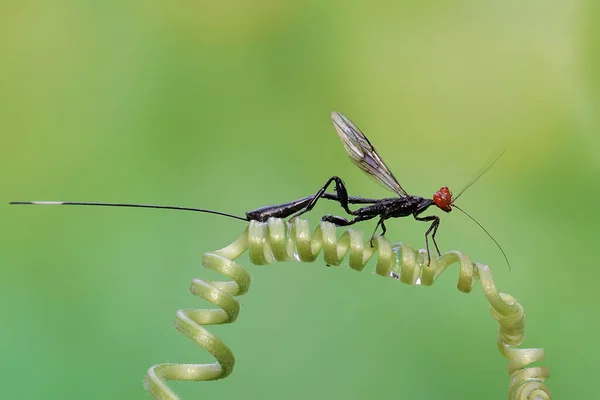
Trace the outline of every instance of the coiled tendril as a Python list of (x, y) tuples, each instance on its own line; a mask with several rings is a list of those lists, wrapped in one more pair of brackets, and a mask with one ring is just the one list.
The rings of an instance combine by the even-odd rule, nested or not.
[(432, 260), (430, 266), (426, 266), (427, 254), (424, 249), (415, 250), (401, 243), (392, 244), (383, 237), (376, 237), (373, 248), (364, 241), (362, 232), (349, 229), (338, 239), (336, 233), (336, 226), (323, 221), (311, 235), (307, 220), (297, 219), (291, 224), (281, 219), (271, 218), (267, 223), (252, 221), (242, 235), (230, 245), (218, 251), (205, 253), (202, 262), (204, 266), (229, 277), (232, 281), (213, 281), (193, 279), (190, 292), (216, 305), (219, 309), (179, 310), (176, 314), (175, 327), (213, 355), (217, 362), (212, 364), (161, 364), (151, 367), (148, 371), (145, 382), (146, 389), (158, 399), (178, 399), (176, 395), (165, 383), (169, 380), (213, 380), (227, 377), (232, 371), (234, 363), (232, 351), (220, 340), (202, 326), (235, 322), (241, 308), (235, 297), (245, 294), (249, 289), (250, 275), (234, 260), (248, 250), (251, 263), (258, 265), (269, 264), (278, 261), (297, 260), (307, 262), (315, 261), (322, 249), (325, 262), (329, 265), (339, 265), (348, 253), (348, 263), (351, 268), (360, 271), (373, 256), (377, 254), (375, 273), (413, 285), (430, 285), (451, 264), (458, 263), (460, 268), (458, 286), (459, 291), (469, 293), (477, 280), (481, 281), (484, 293), (490, 304), (491, 314), (500, 323), (497, 344), (501, 354), (509, 360), (508, 369), (510, 379), (508, 398), (521, 400), (528, 399), (545, 400), (551, 398), (551, 394), (543, 382), (549, 375), (548, 367), (532, 367), (528, 365), (546, 358), (542, 348), (524, 349), (516, 348), (524, 340), (525, 314), (523, 308), (511, 295), (497, 292), (489, 267), (483, 264), (473, 263), (469, 257), (454, 250)]

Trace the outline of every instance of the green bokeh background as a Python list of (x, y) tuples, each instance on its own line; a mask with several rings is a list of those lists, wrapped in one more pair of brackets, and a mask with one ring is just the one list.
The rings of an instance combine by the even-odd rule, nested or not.
[[(500, 252), (476, 225), (458, 213), (443, 216), (438, 240), (443, 250), (457, 249), (491, 265), (499, 289), (515, 296), (527, 310), (527, 347), (544, 347), (552, 377), (546, 382), (556, 398), (587, 399), (597, 373), (600, 331), (597, 257), (600, 156), (600, 17), (597, 1), (415, 2), (368, 1), (357, 5), (344, 1), (129, 2), (3, 1), (0, 10), (1, 219), (0, 354), (3, 398), (149, 398), (141, 385), (147, 367), (160, 362), (213, 362), (210, 356), (172, 328), (175, 310), (207, 306), (187, 292), (192, 277), (216, 277), (201, 267), (201, 253), (228, 245), (244, 228), (244, 223), (209, 215), (126, 209), (6, 206), (9, 200), (121, 201), (206, 207), (235, 213), (308, 195), (334, 174), (344, 177), (351, 193), (374, 197), (390, 195), (350, 164), (328, 118), (333, 109), (351, 117), (369, 136), (407, 191), (428, 197), (443, 184), (457, 191), (503, 148), (509, 149), (499, 164), (461, 198), (459, 203), (495, 235), (513, 262), (510, 274)], [(469, 296), (456, 291), (457, 268), (447, 271), (432, 288), (412, 287), (348, 268), (325, 268), (322, 258), (311, 264), (288, 263), (249, 268), (254, 280), (237, 323), (212, 329), (234, 350), (238, 364), (229, 379), (207, 383), (174, 383), (175, 390), (186, 398), (408, 398), (506, 398), (507, 363), (496, 350), (496, 326), (479, 286)], [(388, 222), (388, 239), (422, 247), (425, 225), (405, 218)], [(316, 224), (322, 214), (341, 211), (334, 204), (320, 204), (308, 218)], [(369, 235), (374, 222), (356, 226)]]

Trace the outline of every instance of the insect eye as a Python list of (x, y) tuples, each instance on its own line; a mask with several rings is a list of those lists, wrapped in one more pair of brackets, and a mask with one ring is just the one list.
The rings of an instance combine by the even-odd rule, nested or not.
[(433, 197), (433, 200), (437, 207), (441, 209), (446, 212), (451, 212), (452, 195), (447, 187), (443, 187), (435, 193)]

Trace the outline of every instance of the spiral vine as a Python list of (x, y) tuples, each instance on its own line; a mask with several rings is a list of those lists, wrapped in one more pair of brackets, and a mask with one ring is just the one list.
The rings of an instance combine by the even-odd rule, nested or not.
[(551, 395), (544, 382), (549, 375), (548, 367), (531, 367), (546, 357), (542, 348), (525, 349), (516, 347), (523, 342), (525, 330), (525, 313), (521, 305), (510, 295), (498, 292), (492, 279), (491, 271), (487, 265), (472, 262), (471, 258), (457, 251), (451, 251), (438, 258), (432, 258), (430, 265), (426, 265), (427, 253), (424, 249), (416, 250), (401, 243), (393, 244), (383, 237), (376, 237), (372, 246), (364, 241), (362, 232), (348, 229), (338, 239), (335, 225), (323, 221), (311, 234), (307, 220), (297, 219), (291, 224), (281, 219), (270, 218), (266, 223), (251, 221), (248, 227), (238, 239), (228, 246), (218, 251), (205, 253), (202, 260), (204, 267), (217, 271), (232, 280), (226, 281), (193, 280), (190, 291), (218, 307), (218, 309), (178, 310), (174, 323), (177, 329), (212, 354), (217, 361), (212, 364), (160, 364), (149, 368), (145, 381), (145, 388), (158, 399), (178, 399), (177, 395), (165, 383), (170, 380), (212, 380), (225, 378), (231, 373), (234, 365), (234, 353), (221, 341), (203, 326), (235, 322), (241, 308), (235, 297), (245, 294), (249, 290), (250, 280), (249, 273), (234, 260), (247, 251), (251, 262), (257, 266), (282, 261), (296, 260), (306, 262), (314, 262), (321, 251), (327, 265), (340, 265), (347, 255), (349, 267), (359, 271), (376, 255), (375, 274), (390, 277), (411, 285), (431, 285), (440, 274), (452, 264), (459, 263), (458, 290), (469, 293), (477, 281), (481, 283), (493, 317), (499, 324), (497, 343), (501, 354), (509, 360), (508, 371), (510, 378), (508, 398), (518, 400), (532, 399), (541, 400), (551, 399)]

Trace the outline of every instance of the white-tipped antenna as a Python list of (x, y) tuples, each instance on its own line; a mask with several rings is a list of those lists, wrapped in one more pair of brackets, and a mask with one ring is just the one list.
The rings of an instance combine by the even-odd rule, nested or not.
[(184, 211), (190, 211), (207, 213), (219, 215), (228, 217), (244, 221), (248, 221), (248, 219), (246, 218), (218, 211), (205, 209), (174, 206), (149, 205), (147, 204), (111, 203), (87, 202), (72, 202), (50, 201), (17, 201), (13, 202), (10, 202), (11, 205), (66, 205), (89, 206), (121, 207), (141, 208), (164, 209)]
[(453, 201), (454, 201), (460, 197), (467, 189), (477, 181), (487, 172), (491, 169), (504, 154), (507, 150), (508, 149), (504, 149), (496, 159), (482, 172), (476, 177), (469, 182), (459, 193), (459, 194), (453, 197)]

